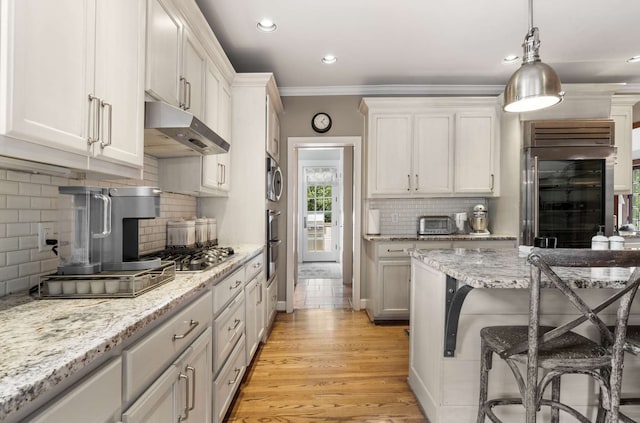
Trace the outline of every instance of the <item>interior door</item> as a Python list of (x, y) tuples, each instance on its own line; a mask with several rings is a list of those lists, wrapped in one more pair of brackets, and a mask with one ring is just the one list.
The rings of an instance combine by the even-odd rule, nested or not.
[(302, 220), (302, 262), (323, 261), (330, 261), (337, 262), (339, 249), (338, 228), (339, 209), (338, 200), (338, 168), (334, 166), (303, 166), (303, 173)]

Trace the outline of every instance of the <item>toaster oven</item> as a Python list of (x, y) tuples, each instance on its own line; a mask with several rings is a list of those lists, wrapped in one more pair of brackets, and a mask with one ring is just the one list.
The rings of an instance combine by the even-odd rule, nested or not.
[(418, 236), (425, 235), (447, 235), (456, 233), (457, 229), (455, 222), (450, 216), (420, 216), (418, 219), (418, 227), (417, 234)]

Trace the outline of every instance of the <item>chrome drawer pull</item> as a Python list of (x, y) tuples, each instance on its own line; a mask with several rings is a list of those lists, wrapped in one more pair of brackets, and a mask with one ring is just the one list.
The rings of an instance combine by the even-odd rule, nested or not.
[(189, 335), (199, 324), (199, 322), (191, 319), (189, 323), (190, 327), (184, 334), (180, 335), (173, 335), (173, 341), (180, 339), (182, 339)]
[(387, 249), (387, 252), (391, 253), (392, 252), (404, 252), (404, 249)]
[(234, 325), (232, 327), (228, 327), (228, 331), (231, 331), (236, 329), (241, 322), (241, 320), (236, 318), (235, 320), (234, 318)]
[(181, 373), (180, 372), (179, 379), (186, 379), (185, 388), (186, 386), (186, 401), (184, 410), (185, 412), (184, 416), (181, 415), (178, 420), (178, 422), (180, 422), (188, 420), (189, 416), (189, 407), (188, 407), (190, 400), (189, 378), (188, 376)]
[(230, 286), (229, 289), (232, 290), (238, 288), (242, 283), (242, 281), (238, 280), (237, 280), (234, 285)]
[(231, 379), (228, 384), (231, 385), (235, 384), (237, 381), (239, 377), (241, 370), (240, 368), (236, 368), (234, 369), (235, 373), (235, 377), (232, 381)]
[(192, 411), (193, 410), (195, 409), (196, 393), (196, 369), (193, 367), (188, 365), (186, 368), (187, 371), (191, 371), (193, 373), (193, 377), (191, 381), (192, 383), (192, 387), (191, 391), (192, 391), (191, 401), (191, 405), (188, 409)]

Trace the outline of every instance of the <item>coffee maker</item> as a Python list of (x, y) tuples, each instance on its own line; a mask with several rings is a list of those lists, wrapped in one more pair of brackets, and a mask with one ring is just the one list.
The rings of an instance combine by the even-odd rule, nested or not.
[(111, 235), (103, 240), (102, 263), (103, 270), (119, 271), (152, 269), (161, 265), (160, 258), (154, 258), (144, 259), (139, 256), (139, 219), (151, 219), (160, 216), (160, 190), (153, 187), (122, 187), (108, 189), (108, 195), (111, 201)]

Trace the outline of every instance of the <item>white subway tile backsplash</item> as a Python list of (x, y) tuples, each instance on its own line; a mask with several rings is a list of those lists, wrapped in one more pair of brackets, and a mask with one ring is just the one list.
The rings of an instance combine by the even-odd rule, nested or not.
[[(107, 180), (73, 179), (0, 169), (0, 296), (26, 289), (37, 284), (41, 275), (52, 273), (56, 271), (58, 260), (51, 250), (39, 252), (37, 248), (37, 238), (38, 222), (58, 222), (57, 203), (59, 186), (87, 185), (106, 188), (120, 186), (158, 186), (158, 160), (150, 156), (144, 156), (144, 180)], [(196, 197), (170, 193), (161, 193), (161, 214), (159, 218), (140, 221), (139, 253), (145, 254), (164, 249), (166, 245), (166, 221), (184, 218), (196, 217)]]

